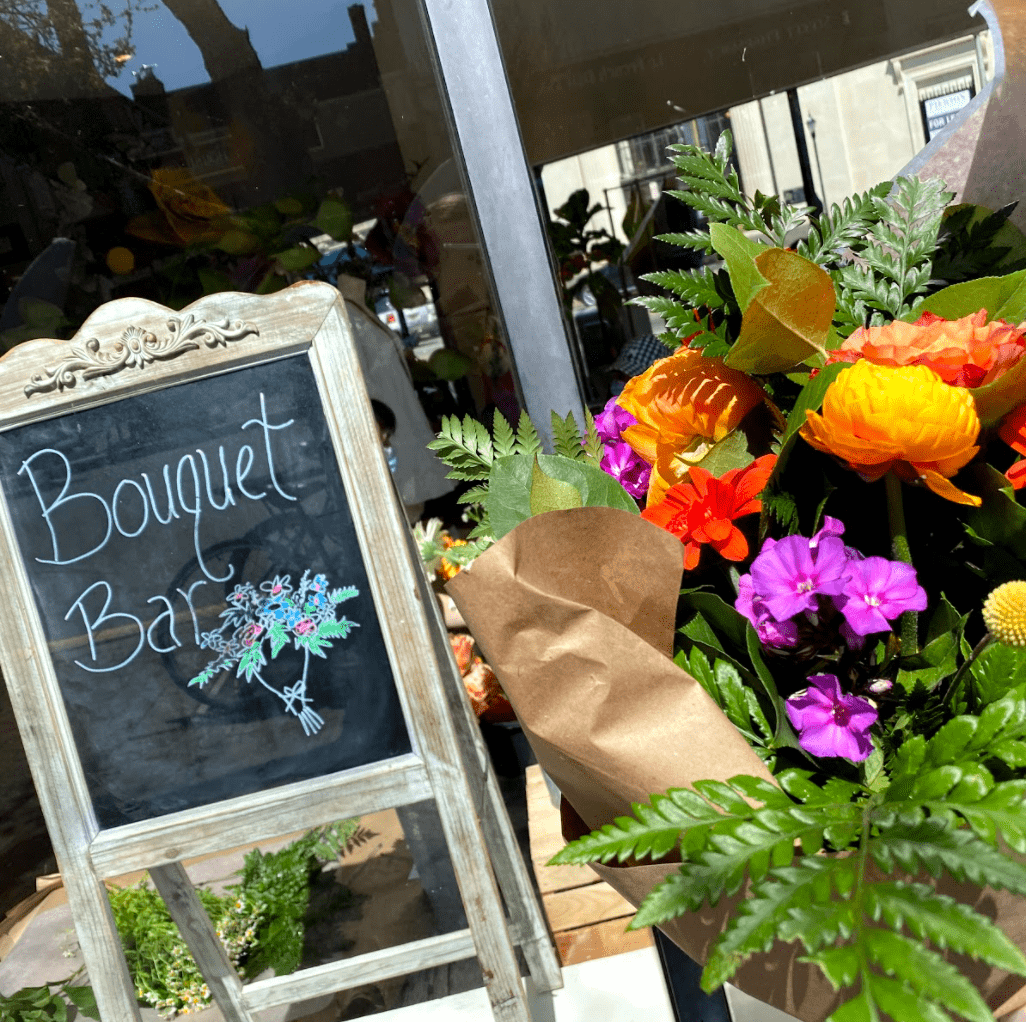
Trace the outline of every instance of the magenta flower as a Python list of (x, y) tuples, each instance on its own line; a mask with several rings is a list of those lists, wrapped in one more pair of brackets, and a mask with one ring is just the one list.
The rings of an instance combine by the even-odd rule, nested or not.
[(878, 718), (877, 709), (867, 700), (841, 691), (837, 676), (827, 674), (808, 677), (811, 687), (788, 698), (785, 704), (787, 715), (799, 734), (799, 745), (813, 756), (827, 757), (841, 757), (856, 762), (868, 759), (873, 747), (867, 733)]
[(763, 645), (773, 647), (795, 647), (798, 641), (798, 626), (793, 620), (775, 621), (766, 608), (764, 603), (755, 593), (751, 575), (745, 574), (738, 579), (738, 596), (734, 607), (751, 622), (756, 629), (759, 640)]
[(600, 439), (605, 443), (613, 443), (621, 440), (623, 430), (637, 423), (636, 417), (616, 404), (616, 397), (612, 397), (606, 404), (603, 410), (595, 419), (595, 423)]
[(636, 498), (644, 496), (648, 489), (651, 470), (651, 466), (635, 453), (626, 441), (618, 441), (606, 445), (599, 465), (602, 470), (621, 483), (627, 493)]
[(890, 622), (906, 611), (921, 611), (927, 608), (927, 593), (918, 583), (915, 569), (907, 564), (872, 555), (850, 564), (851, 576), (841, 595), (833, 600), (853, 632), (862, 636), (877, 632), (890, 631)]
[(767, 541), (751, 566), (751, 576), (754, 590), (766, 611), (774, 620), (781, 622), (803, 611), (816, 612), (818, 595), (836, 596), (841, 594), (850, 575), (849, 560), (843, 541), (835, 535), (817, 534), (815, 547), (808, 538), (792, 535), (771, 544)]

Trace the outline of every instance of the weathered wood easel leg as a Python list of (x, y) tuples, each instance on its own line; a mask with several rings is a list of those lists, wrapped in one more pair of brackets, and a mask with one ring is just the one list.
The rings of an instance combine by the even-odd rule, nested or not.
[(197, 964), (226, 1022), (254, 1022), (244, 1005), (241, 980), (233, 967), (197, 894), (181, 862), (174, 863), (150, 868), (150, 875)]
[[(463, 690), (451, 649), (446, 642), (445, 649), (436, 649), (444, 681), (453, 680), (445, 686), (475, 804), (492, 860), (495, 873), (511, 919), (519, 931), (521, 947), (531, 975), (539, 990), (551, 991), (562, 987), (561, 965), (542, 914), (533, 885), (514, 833), (496, 775), (478, 726)], [(444, 626), (439, 619), (439, 632), (444, 635)], [(433, 613), (439, 614), (436, 600)]]
[(518, 964), (495, 877), (485, 850), (486, 846), (470, 785), (460, 758), (455, 730), (449, 719), (439, 719), (432, 735), (434, 749), (424, 749), (426, 763), (436, 791), (447, 791), (450, 797), (438, 799), (437, 805), (476, 951), (496, 1022), (530, 1022), (531, 1016), (520, 977)]
[(135, 987), (130, 976), (105, 888), (101, 880), (93, 875), (84, 877), (81, 871), (73, 867), (62, 869), (62, 878), (73, 914), (76, 934), (88, 975), (103, 1022), (141, 1022)]
[(561, 965), (542, 914), (527, 867), (520, 852), (491, 761), (464, 691), (438, 604), (423, 572), (418, 571), (420, 596), (428, 610), (434, 649), (476, 810), (492, 860), (496, 877), (512, 921), (519, 931), (521, 947), (531, 975), (539, 990), (551, 991), (562, 987)]

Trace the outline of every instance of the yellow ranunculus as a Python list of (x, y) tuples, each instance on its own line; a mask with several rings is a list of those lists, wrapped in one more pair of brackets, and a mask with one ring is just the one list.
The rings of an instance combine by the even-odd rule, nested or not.
[[(666, 463), (675, 452), (699, 451), (702, 445), (718, 442), (734, 430), (748, 413), (766, 397), (762, 388), (745, 373), (724, 366), (721, 359), (704, 357), (699, 351), (682, 347), (668, 357), (660, 360), (627, 383), (616, 403), (638, 421), (623, 432), (623, 438), (637, 454), (650, 464)], [(679, 480), (675, 477), (666, 481), (667, 486)]]
[(958, 503), (979, 506), (981, 499), (956, 488), (948, 479), (975, 457), (980, 424), (971, 391), (946, 384), (935, 371), (924, 366), (883, 366), (861, 359), (829, 385), (821, 414), (808, 410), (806, 423), (801, 429), (801, 436), (818, 450), (836, 456), (869, 480), (881, 478), (889, 469), (908, 481), (922, 481), (938, 495)]

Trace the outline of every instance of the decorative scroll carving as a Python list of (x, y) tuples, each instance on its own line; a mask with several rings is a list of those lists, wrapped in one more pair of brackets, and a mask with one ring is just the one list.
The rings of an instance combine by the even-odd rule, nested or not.
[(241, 321), (231, 321), (227, 318), (214, 322), (203, 321), (190, 313), (182, 317), (172, 317), (167, 322), (167, 335), (163, 337), (135, 326), (128, 327), (119, 339), (105, 350), (99, 339), (93, 338), (73, 347), (69, 356), (58, 364), (33, 375), (25, 390), (26, 395), (75, 387), (80, 373), (83, 380), (114, 374), (125, 368), (142, 369), (154, 361), (167, 361), (204, 344), (211, 349), (259, 332), (257, 326)]

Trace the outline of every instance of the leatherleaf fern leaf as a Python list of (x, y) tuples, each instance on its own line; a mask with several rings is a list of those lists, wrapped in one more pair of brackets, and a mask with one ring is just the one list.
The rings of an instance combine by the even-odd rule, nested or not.
[(631, 928), (659, 924), (744, 891), (709, 955), (701, 985), (709, 992), (729, 980), (750, 956), (769, 950), (775, 942), (802, 942), (806, 957), (846, 999), (831, 1017), (832, 1022), (943, 1020), (954, 1016), (987, 1022), (993, 1018), (982, 996), (944, 952), (961, 954), (1026, 977), (1026, 957), (989, 917), (939, 891), (937, 881), (945, 877), (1026, 897), (1026, 866), (1006, 850), (1026, 853), (1026, 779), (996, 780), (1020, 759), (1026, 732), (1026, 689), (1020, 686), (976, 716), (956, 716), (928, 740), (920, 736), (905, 742), (885, 766), (886, 787), (875, 791), (835, 778), (820, 784), (806, 771), (789, 770), (778, 775), (779, 788), (762, 779), (740, 776), (725, 782), (699, 781), (690, 789), (675, 789), (567, 846), (552, 862), (563, 863), (659, 858), (679, 849), (681, 865), (642, 902)]

